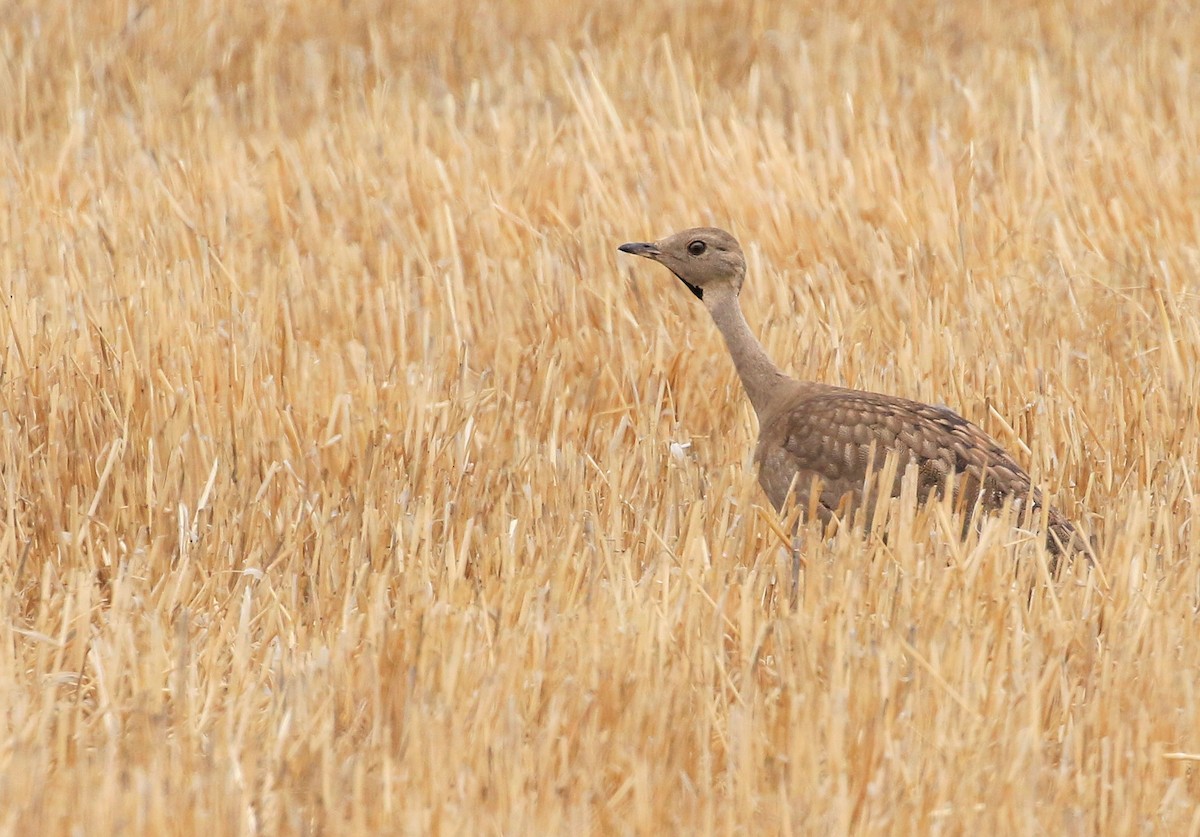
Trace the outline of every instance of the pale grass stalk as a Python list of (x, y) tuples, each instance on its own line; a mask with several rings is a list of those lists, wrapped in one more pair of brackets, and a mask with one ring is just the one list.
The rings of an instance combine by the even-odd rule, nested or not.
[[(0, 833), (1066, 833), (1188, 832), (1197, 826), (1197, 630), (1200, 311), (1195, 290), (1198, 105), (1192, 65), (1200, 22), (1183, 4), (944, 6), (914, 27), (910, 10), (874, 0), (855, 8), (729, 4), (317, 4), (291, 9), (223, 1), (169, 5), (16, 3), (6, 20), (0, 90), (0, 704)], [(769, 353), (794, 375), (950, 404), (1001, 440), (1069, 514), (1099, 536), (1106, 584), (1079, 564), (1049, 585), (1040, 548), (1011, 513), (966, 534), (951, 509), (880, 500), (883, 524), (867, 536), (850, 524), (829, 539), (804, 522), (804, 570), (795, 609), (787, 601), (791, 520), (772, 516), (747, 466), (754, 421), (719, 338), (675, 283), (629, 272), (614, 247), (703, 222), (729, 227), (745, 244), (754, 282), (744, 307)]]

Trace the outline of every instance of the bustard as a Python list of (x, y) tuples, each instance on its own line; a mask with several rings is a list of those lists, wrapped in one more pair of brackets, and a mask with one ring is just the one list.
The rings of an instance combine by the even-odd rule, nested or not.
[[(1025, 470), (990, 436), (954, 411), (898, 397), (790, 378), (775, 365), (747, 324), (738, 302), (746, 270), (743, 252), (733, 235), (718, 228), (693, 228), (652, 243), (626, 243), (618, 250), (656, 261), (668, 268), (706, 307), (725, 340), (761, 428), (755, 454), (760, 484), (774, 507), (781, 512), (791, 501), (814, 512), (826, 525), (836, 515), (849, 513), (861, 502), (867, 473), (881, 474), (888, 454), (895, 454), (897, 468), (891, 496), (899, 496), (906, 468), (915, 467), (919, 500), (941, 490), (952, 476), (955, 504), (969, 515), (977, 508), (987, 511), (999, 509), (1008, 498), (1031, 502), (1040, 513), (1044, 501)], [(1067, 517), (1048, 507), (1047, 548), (1055, 558), (1082, 551), (1092, 560), (1090, 546)]]

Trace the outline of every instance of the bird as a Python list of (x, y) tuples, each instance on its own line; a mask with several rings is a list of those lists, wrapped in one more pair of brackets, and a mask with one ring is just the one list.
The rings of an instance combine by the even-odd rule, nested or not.
[[(998, 511), (1006, 502), (1031, 503), (1035, 521), (1043, 511), (1047, 519), (1045, 535), (1051, 573), (1057, 574), (1060, 558), (1082, 553), (1095, 564), (1091, 544), (1068, 518), (1045, 502), (1023, 467), (986, 432), (951, 409), (891, 395), (792, 378), (774, 363), (748, 325), (738, 301), (746, 275), (746, 261), (738, 241), (727, 231), (712, 227), (696, 227), (651, 242), (622, 243), (617, 250), (657, 262), (671, 271), (708, 311), (726, 343), (747, 396), (759, 421), (759, 434), (754, 456), (760, 485), (772, 505), (782, 514), (792, 503), (827, 526), (864, 506), (864, 490), (869, 474), (882, 475), (888, 456), (895, 456), (895, 477), (889, 488), (893, 497), (900, 496), (905, 470), (915, 468), (919, 503), (942, 494), (949, 483), (955, 507), (963, 510), (966, 526), (978, 512)], [(793, 584), (797, 582), (800, 559), (793, 548)]]

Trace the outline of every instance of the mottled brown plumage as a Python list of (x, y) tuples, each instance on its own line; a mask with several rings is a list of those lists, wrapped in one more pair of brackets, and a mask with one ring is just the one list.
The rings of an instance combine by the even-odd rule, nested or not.
[[(745, 272), (745, 261), (737, 241), (728, 233), (713, 227), (686, 230), (654, 243), (627, 243), (618, 249), (663, 263), (704, 303), (725, 338), (746, 391), (759, 419), (760, 433), (755, 457), (762, 487), (773, 505), (782, 511), (791, 499), (826, 522), (859, 506), (868, 473), (882, 473), (888, 453), (896, 455), (897, 467), (891, 495), (898, 497), (906, 468), (916, 468), (918, 498), (923, 500), (952, 480), (955, 504), (969, 517), (976, 509), (997, 510), (1010, 498), (1021, 503), (1030, 500), (1039, 512), (1043, 502), (1025, 470), (987, 434), (952, 410), (886, 395), (797, 380), (782, 374), (750, 331), (737, 302)], [(1078, 550), (1090, 554), (1088, 545), (1070, 521), (1053, 509), (1048, 509), (1047, 547), (1055, 555)]]

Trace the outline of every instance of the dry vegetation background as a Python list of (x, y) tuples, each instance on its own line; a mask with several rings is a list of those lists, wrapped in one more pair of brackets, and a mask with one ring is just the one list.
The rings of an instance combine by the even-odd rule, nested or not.
[[(0, 4), (0, 506), (0, 831), (7, 834), (500, 833), (1197, 833), (1200, 829), (1200, 540), (1200, 297), (1200, 18), (1189, 3), (539, 3), (17, 2)], [(938, 515), (895, 514), (889, 542), (847, 534), (809, 544), (802, 600), (792, 613), (773, 582), (784, 561), (777, 527), (747, 465), (754, 421), (718, 335), (702, 309), (665, 270), (615, 253), (616, 245), (703, 223), (730, 227), (748, 247), (747, 317), (793, 373), (954, 405), (1016, 452), (1068, 513), (1102, 538), (1107, 587), (1082, 566), (1046, 585), (1035, 544), (1001, 523), (959, 545)]]

